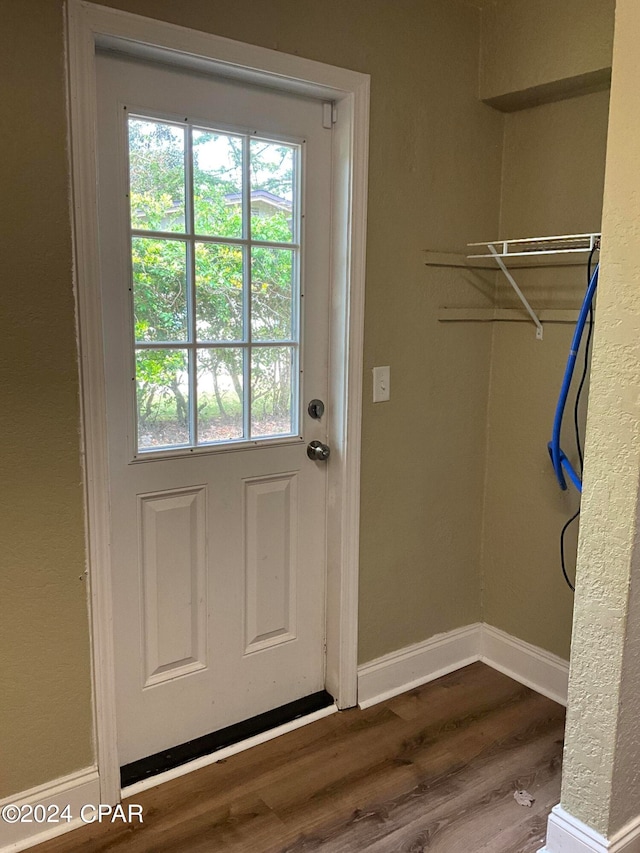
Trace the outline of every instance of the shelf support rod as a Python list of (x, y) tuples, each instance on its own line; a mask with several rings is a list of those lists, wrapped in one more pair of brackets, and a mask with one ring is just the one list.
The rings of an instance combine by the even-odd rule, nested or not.
[(515, 280), (507, 268), (493, 244), (488, 244), (489, 249), (494, 258), (521, 301), (536, 326), (536, 340), (543, 340), (543, 327), (541, 322)]

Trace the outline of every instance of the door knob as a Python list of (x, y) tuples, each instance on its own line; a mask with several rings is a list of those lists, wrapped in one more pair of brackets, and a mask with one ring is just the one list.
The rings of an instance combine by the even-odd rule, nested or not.
[(329, 446), (319, 441), (315, 440), (309, 443), (307, 447), (307, 454), (310, 459), (316, 461), (326, 461), (330, 454), (330, 450)]

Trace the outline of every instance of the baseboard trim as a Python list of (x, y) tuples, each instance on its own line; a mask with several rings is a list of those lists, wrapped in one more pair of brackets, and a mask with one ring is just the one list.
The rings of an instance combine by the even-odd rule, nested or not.
[(545, 846), (537, 853), (640, 853), (640, 816), (629, 823), (609, 840), (559, 806), (554, 807), (548, 820), (547, 838)]
[(554, 654), (512, 636), (501, 630), (483, 623), (480, 656), (480, 660), (539, 693), (566, 707), (568, 690), (569, 663)]
[(482, 624), (477, 623), (445, 633), (436, 635), (425, 641), (403, 648), (358, 667), (358, 703), (363, 709), (422, 685), (469, 664), (479, 660)]
[(45, 784), (6, 798), (0, 801), (0, 809), (11, 804), (21, 808), (27, 806), (43, 805), (47, 809), (46, 814), (53, 817), (53, 806), (61, 811), (69, 804), (72, 820), (58, 823), (9, 823), (2, 821), (0, 825), (0, 853), (17, 853), (74, 829), (83, 824), (79, 814), (82, 806), (89, 804), (98, 805), (100, 801), (100, 788), (97, 767), (89, 767)]
[(566, 706), (569, 665), (567, 661), (484, 623), (474, 624), (437, 635), (423, 642), (409, 646), (362, 665), (358, 669), (358, 695), (360, 708), (366, 708), (426, 683), (479, 660), (558, 703)]
[(624, 826), (619, 832), (615, 833), (611, 840), (611, 853), (640, 853), (640, 815), (639, 815)]

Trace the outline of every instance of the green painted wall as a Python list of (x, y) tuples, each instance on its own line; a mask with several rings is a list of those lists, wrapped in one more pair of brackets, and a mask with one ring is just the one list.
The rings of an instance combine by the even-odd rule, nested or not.
[(92, 722), (89, 642), (87, 614), (79, 429), (78, 379), (72, 275), (61, 4), (29, 1), (3, 5), (0, 84), (4, 114), (0, 162), (3, 202), (0, 213), (2, 241), (2, 323), (0, 373), (2, 455), (0, 524), (2, 528), (0, 618), (0, 797), (36, 785), (92, 763)]
[(610, 80), (615, 0), (495, 0), (484, 7), (480, 83), (480, 98), (500, 109), (509, 111), (562, 98), (571, 93), (607, 89)]
[[(557, 485), (547, 452), (557, 398), (573, 333), (573, 325), (545, 324), (543, 341), (536, 341), (533, 323), (500, 323), (493, 326), (491, 378), (489, 396), (482, 568), (484, 621), (567, 659), (570, 651), (573, 595), (562, 577), (558, 538), (562, 527), (579, 506), (579, 498), (573, 488), (563, 493)], [(608, 116), (609, 92), (599, 92), (506, 115), (503, 167), (500, 237), (512, 238), (600, 231)], [(577, 309), (586, 288), (586, 266), (574, 267), (543, 267), (513, 270), (517, 282), (535, 309)], [(573, 396), (568, 405), (562, 444), (577, 466), (573, 425)], [(568, 575), (575, 577), (577, 522), (566, 535)], [(497, 296), (498, 304), (513, 307), (519, 302), (506, 280), (500, 275)], [(586, 385), (581, 408), (582, 441), (588, 391)]]
[[(481, 11), (463, 0), (325, 0), (234, 1), (114, 0), (107, 5), (372, 74), (363, 426), (360, 624), (359, 660), (365, 661), (481, 618), (558, 654), (567, 654), (571, 607), (561, 584), (555, 549), (558, 526), (571, 506), (554, 488), (544, 449), (555, 396), (552, 370), (561, 371), (569, 333), (566, 327), (550, 327), (539, 345), (527, 325), (439, 324), (441, 306), (482, 307), (508, 298), (491, 273), (479, 278), (465, 271), (425, 267), (423, 250), (463, 251), (468, 241), (525, 234), (598, 228), (607, 109), (605, 92), (505, 116), (478, 100)], [(25, 0), (4, 4), (0, 83), (9, 131), (2, 136), (4, 333), (0, 338), (3, 454), (2, 530), (3, 594), (0, 599), (0, 798), (87, 766), (93, 760), (90, 661), (86, 595), (83, 508), (66, 132), (62, 0)], [(543, 273), (522, 280), (541, 304), (560, 291), (572, 306), (582, 285), (574, 273), (563, 274), (560, 290)], [(393, 398), (387, 403), (371, 404), (371, 367), (391, 364)], [(523, 475), (532, 486), (524, 493)]]
[[(121, 0), (111, 6), (369, 73), (372, 77), (370, 182), (363, 439), (360, 658), (366, 660), (480, 618), (479, 563), (484, 434), (490, 340), (488, 329), (446, 331), (435, 320), (436, 309), (448, 300), (482, 306), (488, 298), (464, 278), (424, 268), (423, 248), (457, 249), (497, 228), (503, 117), (477, 100), (480, 12), (468, 4), (449, 0), (366, 0), (314, 2), (307, 0), (233, 1)], [(9, 131), (2, 137), (4, 313), (6, 330), (0, 337), (3, 409), (3, 594), (0, 598), (0, 756), (0, 798), (88, 765), (92, 761), (89, 644), (84, 567), (85, 563), (66, 140), (62, 0), (23, 0), (5, 4), (0, 40), (4, 65), (0, 79)], [(378, 363), (392, 366), (392, 401), (372, 406), (370, 369)]]

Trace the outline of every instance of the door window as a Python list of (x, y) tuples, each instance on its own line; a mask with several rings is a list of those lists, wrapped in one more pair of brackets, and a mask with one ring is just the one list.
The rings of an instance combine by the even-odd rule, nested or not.
[(299, 434), (300, 259), (301, 241), (301, 143), (200, 127), (187, 122), (167, 121), (151, 116), (127, 116), (131, 247), (131, 275), (135, 376), (137, 454), (278, 439)]

